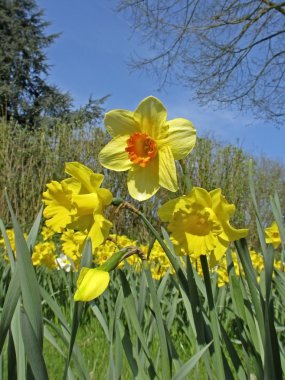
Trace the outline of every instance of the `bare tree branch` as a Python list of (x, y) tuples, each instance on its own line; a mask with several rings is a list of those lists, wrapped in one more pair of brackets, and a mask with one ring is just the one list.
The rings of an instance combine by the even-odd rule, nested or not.
[(132, 63), (133, 68), (148, 70), (156, 74), (162, 86), (171, 81), (180, 82), (188, 86), (193, 95), (203, 104), (216, 103), (225, 104), (242, 109), (250, 109), (260, 118), (272, 121), (277, 124), (284, 123), (285, 119), (285, 81), (284, 77), (285, 63), (285, 41), (284, 37), (285, 29), (285, 2), (274, 2), (267, 0), (124, 0), (119, 0), (119, 10), (127, 13), (135, 30), (139, 30), (145, 43), (149, 46), (152, 53), (144, 57), (137, 57)]

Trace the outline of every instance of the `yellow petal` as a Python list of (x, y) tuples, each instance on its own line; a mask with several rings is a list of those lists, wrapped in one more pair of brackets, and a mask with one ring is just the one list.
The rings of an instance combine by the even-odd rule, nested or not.
[(199, 205), (201, 207), (206, 207), (210, 208), (212, 207), (212, 203), (210, 195), (207, 190), (198, 187), (194, 187), (191, 192), (187, 195), (187, 198), (190, 198), (191, 202), (191, 203)]
[(193, 125), (191, 121), (181, 118), (177, 118), (167, 122), (169, 126), (168, 136), (163, 143), (168, 145), (171, 149), (175, 160), (180, 160), (187, 156), (192, 150), (195, 145), (196, 141), (196, 130)]
[(167, 136), (168, 126), (166, 122), (167, 112), (164, 106), (156, 97), (150, 96), (141, 101), (134, 113), (135, 120), (139, 126), (141, 132), (147, 133), (151, 137), (154, 139), (161, 139)]
[(65, 164), (65, 172), (73, 177), (77, 180), (79, 181), (83, 188), (82, 190), (85, 192), (93, 192), (97, 190), (100, 186), (104, 178), (104, 176), (100, 174), (95, 173), (89, 168), (84, 165), (79, 163), (80, 162), (70, 162)]
[(79, 181), (74, 178), (68, 178), (62, 181), (61, 182), (61, 183), (64, 189), (68, 189), (71, 193), (75, 194), (79, 194), (81, 187), (81, 185)]
[(170, 191), (174, 192), (178, 190), (177, 179), (175, 163), (172, 152), (169, 146), (165, 146), (159, 150), (159, 185), (169, 190)]
[(101, 188), (97, 190), (97, 193), (103, 205), (106, 206), (110, 204), (112, 202), (113, 196), (110, 190), (103, 188)]
[(160, 219), (164, 222), (170, 221), (173, 217), (174, 212), (176, 208), (176, 207), (180, 201), (180, 198), (176, 198), (176, 199), (171, 200), (162, 205), (158, 210), (158, 215)]
[(76, 217), (76, 219), (67, 227), (74, 230), (78, 230), (82, 232), (83, 232), (90, 229), (94, 222), (93, 214), (92, 213), (89, 213), (87, 214)]
[(131, 196), (135, 199), (142, 201), (147, 200), (157, 192), (159, 188), (159, 179), (158, 162), (158, 158), (156, 157), (149, 162), (146, 167), (142, 167), (138, 165), (133, 167), (128, 173), (128, 189)]
[(212, 205), (213, 209), (220, 220), (229, 220), (230, 217), (234, 214), (235, 210), (235, 205), (233, 204), (229, 204), (224, 196), (223, 196), (220, 188), (210, 191), (210, 195), (212, 200)]
[(128, 157), (128, 153), (124, 150), (127, 146), (127, 140), (129, 136), (123, 135), (125, 136), (119, 136), (110, 141), (101, 151), (99, 154), (99, 160), (101, 165), (111, 170), (120, 171), (125, 171), (131, 168), (132, 164)]
[(231, 242), (246, 237), (248, 233), (248, 229), (237, 229), (231, 226), (229, 222), (229, 218), (234, 214), (235, 210), (235, 204), (229, 204), (226, 199), (222, 194), (220, 189), (216, 189), (209, 192), (212, 200), (212, 206), (215, 213), (219, 220), (222, 225), (224, 232), (219, 236), (223, 239)]
[(82, 268), (78, 279), (76, 292), (74, 296), (74, 301), (82, 301), (87, 302), (92, 300), (100, 296), (105, 290), (108, 286), (110, 280), (110, 276), (108, 272), (97, 269)]
[(109, 134), (113, 137), (115, 137), (125, 135), (130, 135), (138, 131), (138, 127), (134, 119), (134, 113), (130, 111), (124, 110), (113, 110), (111, 111), (106, 113), (104, 120), (104, 123), (107, 130)]
[[(227, 236), (227, 240), (231, 242), (234, 241), (244, 238), (248, 235), (248, 229), (237, 229), (231, 226), (229, 222), (222, 223), (223, 225), (224, 232)], [(221, 238), (224, 238), (223, 234), (221, 234)]]
[(112, 223), (101, 214), (96, 214), (95, 212), (93, 216), (94, 220), (94, 221), (89, 231), (88, 236), (89, 237), (91, 238), (92, 246), (93, 249), (96, 248), (102, 244), (108, 236), (110, 230), (112, 226)]

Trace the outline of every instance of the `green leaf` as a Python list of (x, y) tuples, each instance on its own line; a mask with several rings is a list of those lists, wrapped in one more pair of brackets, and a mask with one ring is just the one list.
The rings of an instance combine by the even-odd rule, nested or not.
[(166, 337), (165, 328), (162, 316), (161, 308), (159, 302), (154, 284), (151, 274), (150, 270), (148, 268), (147, 263), (143, 263), (144, 265), (144, 270), (146, 277), (151, 296), (155, 316), (157, 324), (159, 340), (160, 341), (161, 359), (162, 364), (163, 362), (162, 369), (162, 377), (166, 380), (171, 378), (171, 369), (172, 361), (168, 349)]
[(38, 380), (48, 380), (48, 375), (47, 370), (44, 359), (42, 355), (42, 348), (41, 343), (35, 333), (32, 325), (26, 312), (25, 311), (24, 307), (21, 307), (20, 319), (21, 323), (21, 331), (24, 344), (25, 348), (26, 355), (34, 376)]
[(208, 344), (193, 356), (180, 368), (172, 379), (173, 380), (184, 380), (186, 377), (196, 365), (201, 358), (209, 348), (210, 346), (213, 342), (212, 341)]
[(20, 296), (20, 284), (19, 282), (18, 267), (16, 271), (12, 276), (5, 299), (1, 315), (0, 330), (0, 353), (2, 353), (6, 337), (10, 327), (15, 310)]
[(41, 222), (43, 207), (44, 206), (42, 206), (38, 214), (30, 231), (27, 240), (27, 245), (30, 251), (31, 252), (35, 245), (38, 235)]
[(151, 354), (150, 353), (139, 321), (136, 310), (134, 298), (129, 285), (126, 279), (125, 275), (123, 271), (118, 272), (120, 275), (124, 297), (124, 308), (127, 316), (130, 320), (135, 331), (139, 339), (142, 346), (149, 361), (152, 362)]
[(19, 267), (19, 274), (22, 297), (25, 310), (32, 325), (40, 347), (43, 345), (43, 326), (41, 306), (41, 300), (39, 288), (34, 269), (32, 264), (30, 252), (22, 232), (7, 195), (5, 193), (8, 206), (12, 219), (15, 236), (17, 263), (17, 267)]
[(12, 273), (15, 269), (15, 260), (14, 256), (9, 239), (7, 234), (6, 229), (2, 220), (1, 218), (0, 221), (0, 229), (2, 233), (5, 243), (5, 245), (10, 262), (11, 267), (12, 269)]

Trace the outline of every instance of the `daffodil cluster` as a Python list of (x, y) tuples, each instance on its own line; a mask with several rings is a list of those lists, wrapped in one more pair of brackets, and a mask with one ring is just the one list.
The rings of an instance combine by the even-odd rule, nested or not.
[[(34, 247), (32, 254), (32, 262), (34, 266), (43, 266), (49, 269), (54, 269), (58, 267), (56, 260), (57, 256), (56, 255), (57, 249), (55, 244), (52, 240), (48, 240), (47, 241), (47, 236), (51, 237), (52, 233), (45, 228), (41, 232), (42, 238), (46, 240), (43, 242), (38, 242)], [(6, 231), (10, 244), (12, 250), (15, 258), (16, 258), (16, 254), (15, 235), (13, 229), (7, 229)], [(8, 260), (4, 238), (0, 238), (0, 248), (2, 245), (4, 252), (4, 256), (5, 260)], [(24, 233), (24, 238), (27, 239), (27, 235), (28, 234)]]

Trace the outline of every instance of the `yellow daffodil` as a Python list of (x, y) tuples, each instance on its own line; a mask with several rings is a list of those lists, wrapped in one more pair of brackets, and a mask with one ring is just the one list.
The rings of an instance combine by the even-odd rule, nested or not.
[(71, 259), (73, 264), (76, 269), (78, 269), (84, 246), (87, 236), (88, 232), (87, 231), (81, 232), (83, 231), (76, 231), (69, 229), (65, 229), (67, 230), (64, 230), (60, 238), (61, 242), (61, 247), (64, 254), (70, 259)]
[[(12, 229), (6, 229), (6, 233), (12, 250), (14, 254), (15, 257), (16, 255), (16, 250), (15, 237), (14, 230)], [(7, 252), (6, 245), (4, 237), (3, 237), (1, 238), (0, 239), (0, 249), (2, 245), (4, 249), (4, 257), (8, 262), (9, 258)], [(27, 233), (23, 233), (24, 237), (26, 240), (28, 236)]]
[(196, 139), (196, 131), (191, 122), (183, 118), (179, 118), (167, 121), (167, 112), (164, 106), (157, 98), (151, 96), (146, 98), (142, 101), (134, 112), (123, 110), (113, 110), (107, 113), (104, 120), (106, 128), (113, 139), (103, 148), (99, 155), (100, 163), (106, 168), (117, 171), (125, 171), (129, 170), (127, 183), (129, 192), (132, 197), (140, 201), (144, 201), (152, 196), (158, 191), (159, 187), (163, 187), (173, 192), (178, 190), (175, 160), (180, 160), (189, 154), (195, 145)]
[(87, 236), (91, 238), (93, 248), (97, 247), (105, 240), (109, 233), (112, 223), (104, 217), (103, 212), (106, 206), (110, 204), (112, 200), (112, 195), (110, 191), (100, 187), (105, 176), (95, 173), (90, 169), (83, 165), (77, 162), (66, 163), (65, 171), (72, 177), (59, 182), (53, 181), (47, 185), (47, 191), (43, 193), (43, 199), (45, 204), (45, 208), (43, 214), (46, 219), (46, 225), (53, 230), (60, 233), (66, 228), (83, 232), (87, 231)]
[(228, 203), (222, 194), (220, 188), (209, 192), (204, 189), (196, 187), (187, 195), (167, 202), (158, 210), (158, 214), (161, 220), (165, 222), (169, 222), (168, 229), (170, 231), (172, 240), (177, 254), (182, 255), (188, 254), (194, 259), (204, 255), (210, 255), (213, 260), (220, 260), (225, 253), (227, 248), (232, 241), (237, 240), (247, 235), (248, 229), (235, 229), (230, 225), (229, 220), (235, 210), (235, 206)]
[(51, 242), (41, 242), (35, 245), (32, 256), (32, 261), (34, 266), (40, 266), (38, 265), (44, 266), (50, 269), (55, 269), (57, 266), (55, 253), (56, 249), (55, 243), (50, 241)]
[(49, 228), (48, 228), (45, 226), (43, 226), (41, 230), (41, 235), (44, 241), (51, 239), (54, 235), (55, 233), (56, 232)]
[(110, 279), (109, 272), (103, 270), (97, 269), (82, 268), (77, 282), (77, 289), (73, 299), (76, 301), (82, 301), (87, 302), (92, 300), (100, 296), (105, 290), (108, 286)]
[(266, 241), (267, 244), (272, 244), (275, 249), (276, 249), (280, 246), (281, 242), (281, 240), (278, 226), (276, 222), (274, 221), (273, 221), (270, 227), (269, 227), (265, 229)]

